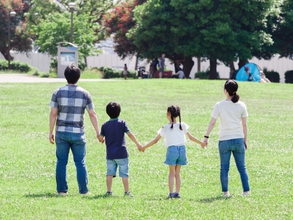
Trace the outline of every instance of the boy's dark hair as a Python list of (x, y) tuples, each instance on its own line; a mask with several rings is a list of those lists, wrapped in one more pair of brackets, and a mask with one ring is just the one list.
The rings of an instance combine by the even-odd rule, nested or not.
[(233, 103), (237, 103), (239, 101), (240, 97), (237, 93), (236, 93), (238, 89), (238, 85), (236, 81), (234, 80), (227, 80), (224, 86), (224, 90), (225, 88), (226, 90), (232, 98), (231, 100)]
[(106, 111), (110, 118), (118, 118), (120, 114), (121, 110), (120, 104), (116, 102), (110, 102), (106, 107)]
[(172, 124), (170, 128), (173, 129), (173, 124), (174, 118), (175, 118), (179, 116), (179, 121), (180, 125), (179, 126), (180, 130), (183, 130), (181, 124), (181, 120), (180, 107), (175, 105), (172, 105), (167, 108), (167, 113), (168, 111), (171, 115)]
[(69, 65), (71, 66), (67, 66), (64, 72), (64, 75), (66, 79), (69, 84), (73, 84), (77, 83), (78, 79), (79, 80), (81, 72), (79, 68), (74, 64)]

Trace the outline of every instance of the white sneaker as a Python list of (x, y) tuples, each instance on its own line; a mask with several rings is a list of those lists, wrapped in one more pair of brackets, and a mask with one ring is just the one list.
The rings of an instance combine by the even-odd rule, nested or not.
[(230, 194), (228, 190), (227, 192), (223, 192), (223, 197), (230, 197)]
[(241, 195), (246, 196), (250, 195), (250, 191), (245, 191), (247, 192), (243, 192), (243, 194)]

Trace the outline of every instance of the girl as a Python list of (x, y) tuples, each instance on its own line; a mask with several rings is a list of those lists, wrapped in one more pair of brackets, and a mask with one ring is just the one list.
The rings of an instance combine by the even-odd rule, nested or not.
[(226, 99), (217, 103), (216, 104), (212, 113), (212, 117), (208, 126), (204, 140), (205, 143), (208, 144), (208, 139), (211, 132), (218, 118), (220, 119), (220, 125), (219, 140), (218, 144), (220, 160), (220, 177), (223, 195), (223, 196), (227, 197), (231, 196), (228, 190), (228, 175), (230, 163), (230, 158), (231, 154), (233, 154), (237, 168), (241, 178), (243, 190), (243, 195), (245, 196), (250, 194), (250, 189), (248, 175), (246, 170), (245, 161), (245, 151), (247, 148), (247, 117), (248, 115), (245, 103), (239, 101), (239, 95), (237, 94), (238, 86), (237, 82), (234, 80), (227, 80), (224, 86), (224, 92)]
[[(165, 125), (158, 131), (158, 135), (152, 140), (140, 149), (143, 151), (147, 148), (157, 143), (161, 137), (164, 137), (164, 144), (167, 148), (166, 159), (164, 163), (169, 165), (169, 177), (168, 181), (169, 187), (169, 198), (181, 198), (179, 193), (181, 184), (180, 171), (181, 166), (187, 164), (187, 161), (185, 145), (186, 140), (185, 133), (190, 140), (195, 142), (199, 144), (204, 148), (205, 144), (190, 134), (188, 130), (189, 126), (185, 123), (181, 122), (180, 107), (172, 105), (167, 108), (167, 118), (170, 123)], [(173, 193), (174, 177), (176, 182), (176, 191)], [(176, 120), (179, 115), (179, 124)]]

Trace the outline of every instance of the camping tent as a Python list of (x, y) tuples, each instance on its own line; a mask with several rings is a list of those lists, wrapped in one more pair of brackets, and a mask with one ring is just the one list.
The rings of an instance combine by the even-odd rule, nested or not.
[(239, 69), (236, 75), (236, 80), (239, 81), (248, 81), (259, 82), (260, 80), (260, 69), (256, 64), (252, 63), (247, 63)]

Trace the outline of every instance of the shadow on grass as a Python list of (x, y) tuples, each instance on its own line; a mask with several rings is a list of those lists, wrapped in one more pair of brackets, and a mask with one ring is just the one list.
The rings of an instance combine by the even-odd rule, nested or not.
[(31, 194), (25, 195), (25, 197), (30, 198), (38, 198), (47, 197), (45, 198), (50, 197), (66, 197), (63, 195), (59, 195), (56, 193), (40, 193), (38, 194)]
[(227, 200), (231, 198), (232, 197), (228, 197), (219, 196), (215, 197), (201, 199), (197, 200), (201, 203), (211, 203), (215, 201), (222, 200)]

